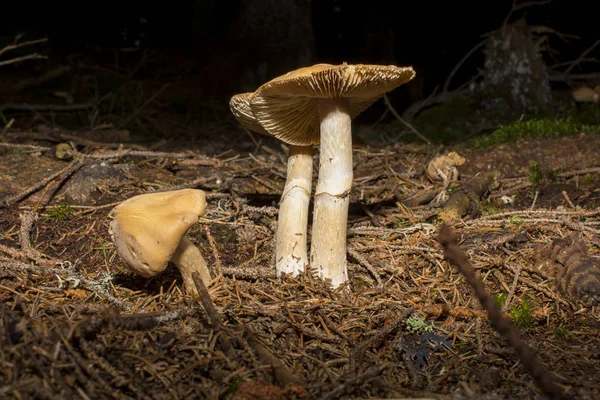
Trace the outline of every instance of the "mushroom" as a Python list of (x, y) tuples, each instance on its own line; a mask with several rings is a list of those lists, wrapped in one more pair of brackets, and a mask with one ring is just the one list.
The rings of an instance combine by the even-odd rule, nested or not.
[(320, 144), (320, 158), (318, 178), (315, 195), (310, 257), (310, 263), (322, 277), (330, 279), (332, 286), (336, 287), (347, 280), (346, 253), (346, 239), (349, 196), (353, 178), (351, 120), (370, 106), (385, 93), (411, 80), (415, 74), (411, 67), (368, 65), (349, 65), (345, 63), (341, 65), (319, 64), (301, 68), (271, 80), (257, 89), (250, 101), (252, 111), (258, 123), (272, 135), (292, 145)]
[(575, 102), (580, 103), (597, 103), (600, 99), (600, 91), (595, 88), (594, 89), (587, 87), (580, 87), (572, 91), (572, 96)]
[[(278, 221), (276, 237), (275, 264), (278, 277), (283, 273), (295, 275), (303, 271), (308, 264), (307, 241), (308, 213), (312, 184), (312, 170), (313, 166), (312, 145), (289, 145), (289, 151), (286, 180), (279, 206)], [(233, 96), (230, 101), (230, 109), (240, 124), (245, 128), (264, 135), (270, 135), (257, 121), (252, 112), (249, 101), (253, 93), (241, 93)]]
[(199, 250), (185, 234), (192, 225), (198, 222), (199, 216), (203, 214), (206, 206), (205, 193), (201, 190), (189, 189), (143, 194), (132, 197), (113, 208), (109, 214), (113, 219), (110, 224), (109, 231), (118, 253), (135, 273), (147, 278), (151, 277), (165, 270), (170, 259), (180, 271), (187, 292), (197, 296), (197, 292), (191, 273), (198, 272), (203, 282), (208, 285), (210, 281), (210, 274), (206, 263)]
[(439, 203), (447, 200), (448, 196), (446, 191), (450, 184), (458, 180), (459, 174), (457, 167), (463, 165), (466, 161), (466, 159), (457, 153), (453, 151), (445, 155), (439, 155), (430, 160), (426, 169), (426, 176), (432, 181), (442, 181), (443, 186), (435, 198), (434, 201)]

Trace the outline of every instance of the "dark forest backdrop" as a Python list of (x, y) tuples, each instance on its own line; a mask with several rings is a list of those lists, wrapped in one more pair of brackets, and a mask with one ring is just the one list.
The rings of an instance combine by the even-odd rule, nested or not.
[[(400, 97), (414, 99), (429, 94), (434, 87), (443, 83), (449, 72), (469, 50), (481, 40), (481, 35), (501, 26), (512, 7), (512, 1), (458, 1), (446, 2), (372, 0), (366, 1), (319, 0), (196, 0), (161, 2), (124, 1), (108, 1), (99, 2), (4, 2), (1, 10), (3, 25), (1, 35), (7, 38), (25, 30), (28, 39), (49, 36), (53, 54), (62, 56), (102, 48), (155, 48), (160, 50), (153, 55), (164, 67), (177, 66), (177, 73), (188, 73), (196, 77), (193, 83), (199, 96), (220, 101), (237, 92), (254, 89), (267, 80), (296, 67), (317, 62), (339, 63), (343, 61), (351, 62), (414, 65), (419, 77), (400, 92)], [(568, 61), (573, 59), (600, 37), (594, 2), (566, 0), (556, 0), (520, 11), (515, 17), (525, 16), (529, 24), (546, 26), (557, 32), (550, 35), (554, 62)], [(484, 56), (476, 54), (461, 69), (455, 79), (456, 86), (468, 79), (481, 65)]]

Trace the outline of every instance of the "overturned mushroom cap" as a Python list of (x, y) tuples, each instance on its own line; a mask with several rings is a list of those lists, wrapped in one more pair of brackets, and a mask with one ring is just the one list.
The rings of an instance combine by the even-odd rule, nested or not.
[(349, 116), (353, 118), (369, 107), (384, 94), (409, 81), (414, 77), (415, 73), (412, 67), (406, 67), (371, 65), (349, 65), (345, 63), (341, 65), (319, 64), (298, 69), (276, 78), (262, 85), (251, 97), (250, 105), (256, 120), (272, 135), (287, 143), (295, 145), (305, 145), (320, 144), (320, 121), (316, 99), (339, 98), (349, 98)]
[(114, 218), (110, 225), (110, 232), (118, 253), (136, 273), (146, 278), (151, 277), (164, 270), (183, 237), (189, 228), (198, 221), (199, 216), (203, 214), (206, 206), (204, 191), (192, 189), (183, 189), (175, 191), (152, 193), (135, 196), (121, 203), (109, 213)]
[(269, 134), (257, 121), (250, 107), (250, 100), (254, 93), (252, 92), (247, 92), (234, 95), (230, 100), (229, 106), (232, 113), (238, 122), (245, 128), (257, 133), (267, 135)]

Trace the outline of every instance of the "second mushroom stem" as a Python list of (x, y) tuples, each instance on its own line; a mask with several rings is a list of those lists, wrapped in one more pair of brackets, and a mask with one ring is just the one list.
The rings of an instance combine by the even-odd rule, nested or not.
[(351, 191), (353, 176), (351, 122), (348, 99), (320, 99), (319, 103), (320, 127), (320, 157), (318, 179), (315, 193), (311, 245), (311, 266), (315, 268), (322, 277), (331, 279), (332, 286), (336, 287), (347, 280), (346, 249), (347, 220), (349, 203), (349, 195)]
[(276, 244), (276, 268), (278, 276), (283, 273), (296, 275), (304, 270), (308, 264), (307, 245), (307, 237), (308, 215), (312, 185), (313, 153), (312, 146), (300, 146), (290, 145), (286, 181), (280, 203)]
[(198, 272), (204, 284), (208, 286), (211, 279), (207, 264), (200, 251), (194, 244), (193, 242), (184, 235), (170, 260), (179, 268), (185, 288), (188, 293), (198, 294), (192, 275), (194, 272)]

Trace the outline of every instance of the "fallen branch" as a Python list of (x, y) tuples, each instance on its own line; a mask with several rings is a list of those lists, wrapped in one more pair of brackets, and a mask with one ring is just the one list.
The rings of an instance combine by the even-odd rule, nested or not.
[[(44, 59), (48, 57), (36, 53), (27, 55), (13, 58), (8, 60), (0, 61), (0, 67), (28, 60), (35, 59)], [(15, 44), (6, 46), (0, 50), (0, 56), (6, 52), (17, 49), (23, 47), (37, 44), (45, 42), (49, 39), (44, 38), (43, 39), (39, 39)]]
[(0, 49), (0, 56), (5, 53), (5, 52), (14, 50), (22, 47), (43, 43), (48, 41), (47, 37), (42, 39), (38, 39), (14, 44), (3, 47), (5, 48)]
[(465, 252), (459, 247), (457, 236), (448, 225), (443, 224), (440, 229), (438, 239), (444, 250), (444, 255), (450, 264), (456, 266), (474, 292), (481, 305), (487, 312), (489, 320), (496, 331), (507, 340), (508, 344), (514, 349), (522, 364), (532, 377), (542, 392), (552, 399), (571, 399), (555, 382), (555, 378), (551, 375), (532, 350), (522, 341), (518, 329), (514, 327), (510, 320), (503, 315), (495, 300), (488, 292), (484, 284), (478, 276), (469, 261)]
[(599, 45), (600, 45), (600, 39), (595, 42), (589, 47), (584, 51), (581, 54), (576, 60), (572, 62), (570, 66), (563, 72), (563, 75), (567, 75), (585, 58), (593, 49)]
[(35, 192), (39, 191), (55, 179), (61, 177), (61, 182), (70, 177), (74, 173), (81, 168), (86, 164), (84, 160), (76, 160), (68, 165), (68, 166), (44, 179), (38, 183), (31, 186), (26, 189), (20, 193), (9, 197), (0, 203), (0, 207), (4, 206), (5, 207), (13, 205)]
[(12, 64), (17, 63), (28, 60), (39, 59), (44, 59), (48, 57), (44, 56), (35, 53), (33, 54), (32, 54), (3, 61), (0, 61), (0, 67)]
[(386, 105), (395, 118), (403, 124), (410, 130), (420, 138), (428, 144), (431, 144), (431, 141), (424, 136), (419, 132), (409, 123), (402, 118), (393, 107), (387, 96), (387, 94), (384, 94), (384, 100)]

